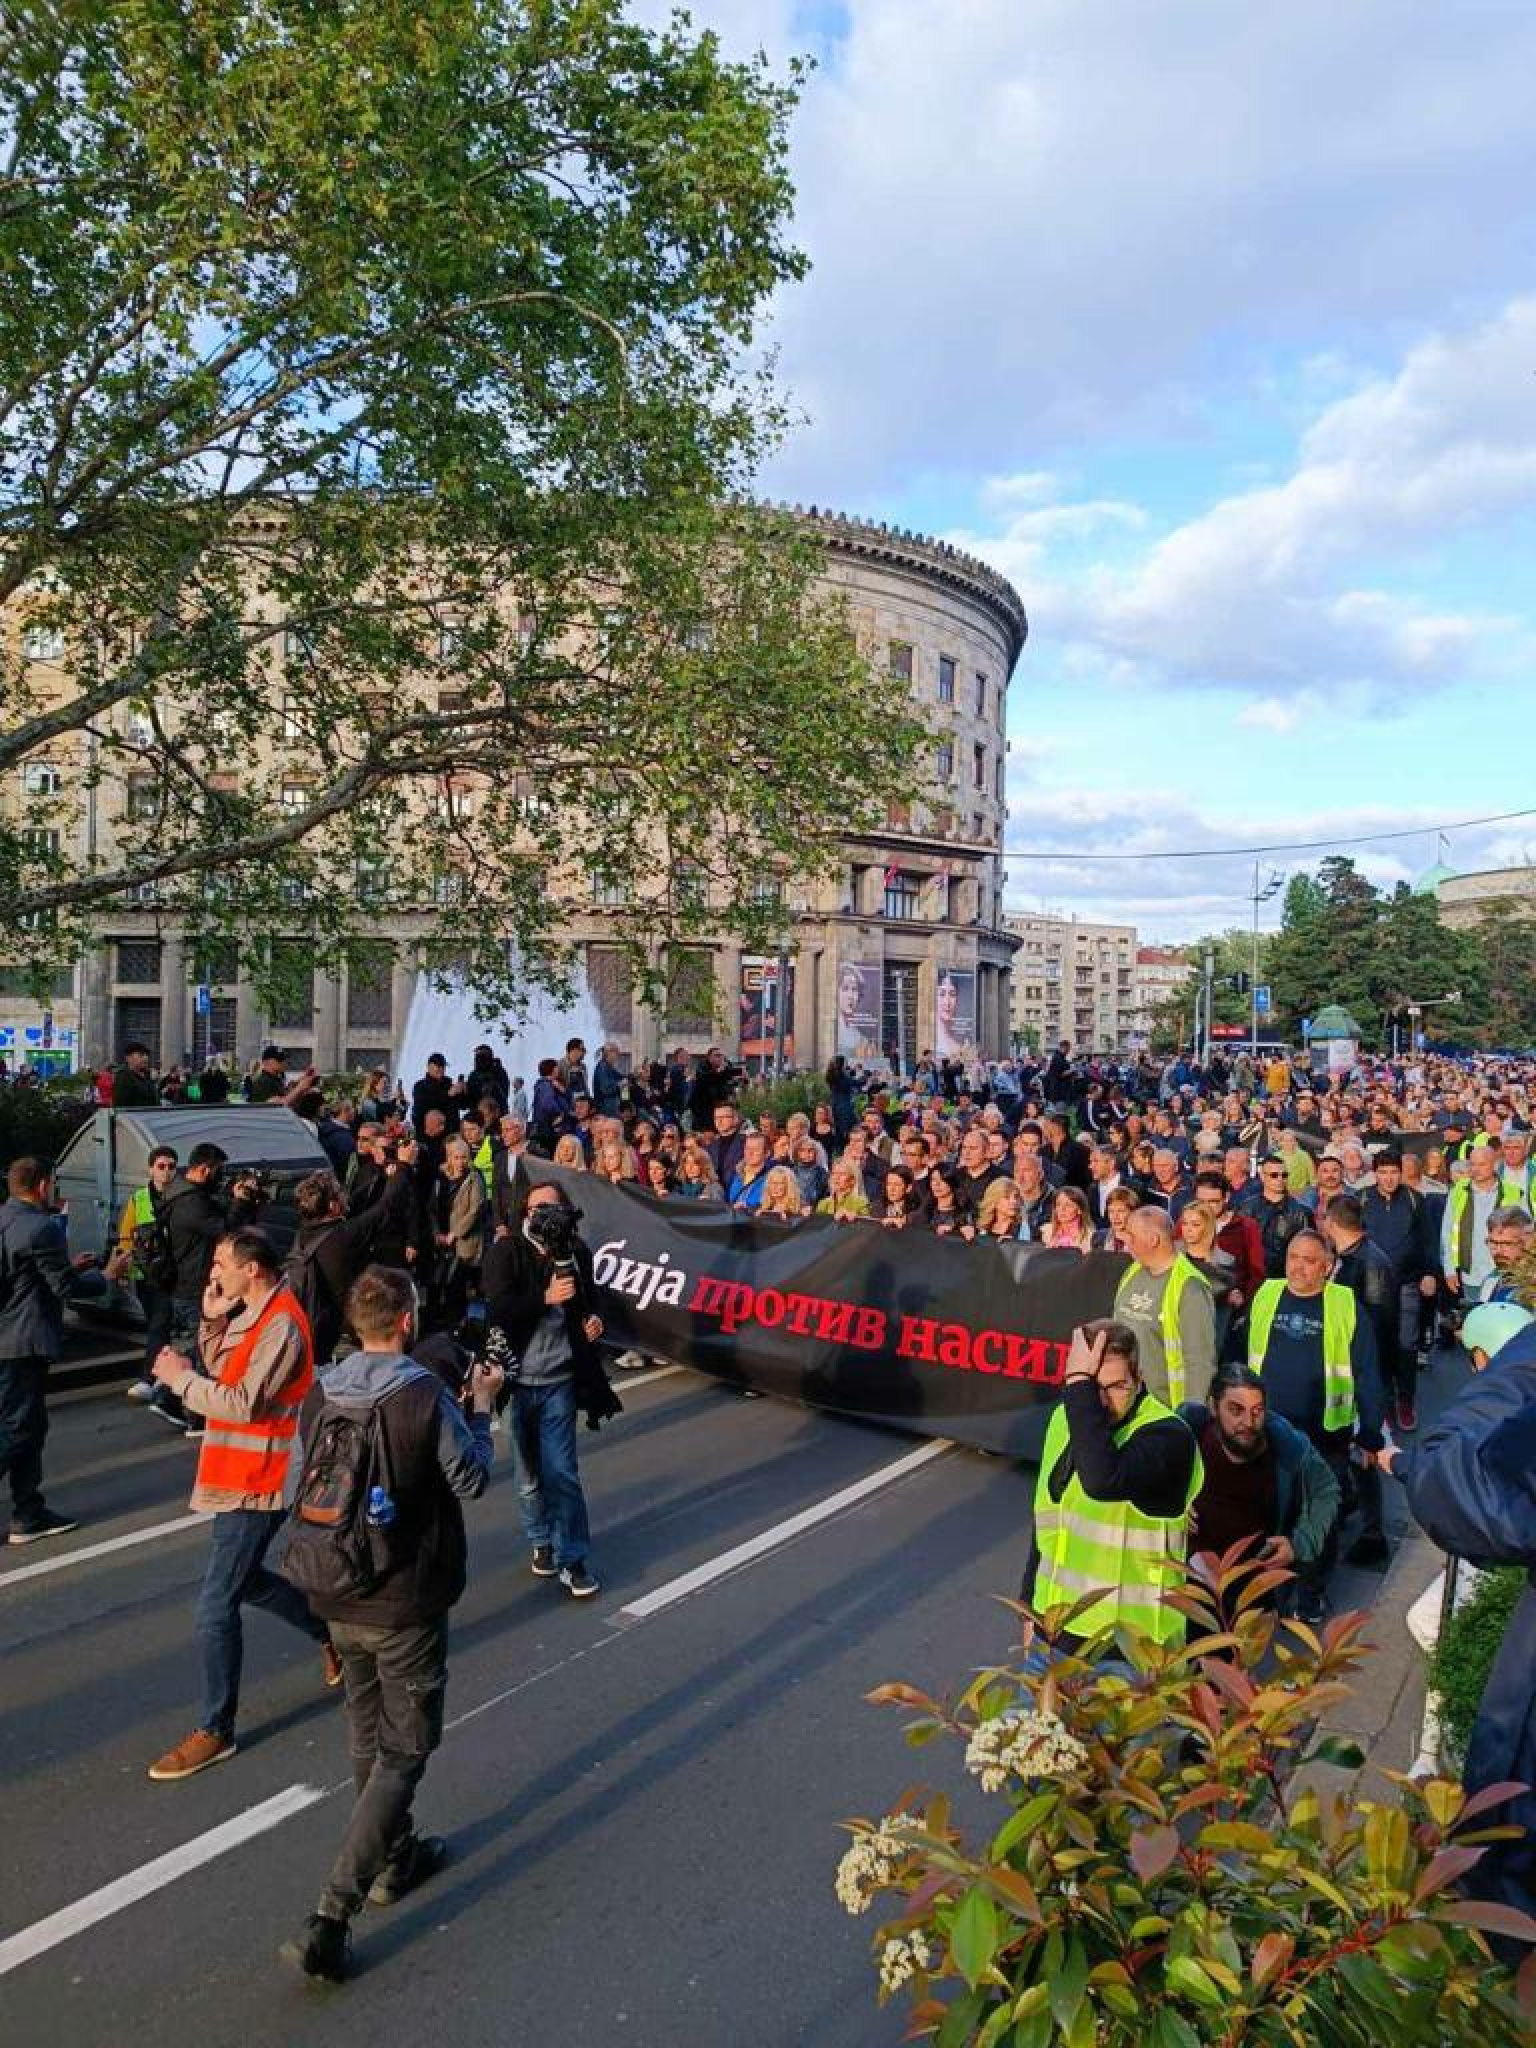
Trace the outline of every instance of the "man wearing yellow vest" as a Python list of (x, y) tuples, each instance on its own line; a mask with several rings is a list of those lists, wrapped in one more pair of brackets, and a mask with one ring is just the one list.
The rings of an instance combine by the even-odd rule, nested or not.
[(118, 1249), (130, 1258), (129, 1271), (145, 1318), (144, 1366), (141, 1377), (130, 1385), (127, 1398), (148, 1403), (156, 1390), (150, 1376), (155, 1358), (171, 1337), (171, 1297), (149, 1269), (158, 1231), (161, 1205), (175, 1178), (179, 1155), (172, 1146), (155, 1146), (148, 1155), (146, 1184), (135, 1190), (124, 1209), (117, 1231)]
[(1118, 1626), (1138, 1632), (1166, 1645), (1183, 1641), (1186, 1621), (1178, 1610), (1164, 1605), (1163, 1595), (1183, 1584), (1190, 1508), (1204, 1481), (1200, 1456), (1192, 1431), (1142, 1381), (1135, 1333), (1123, 1323), (1098, 1320), (1073, 1333), (1062, 1396), (1048, 1429), (1035, 1496), (1032, 1588), (1026, 1577), (1026, 1595), (1042, 1613), (1102, 1587), (1106, 1596), (1075, 1620), (1071, 1640), (1079, 1641)]
[(1178, 1247), (1168, 1214), (1157, 1208), (1145, 1207), (1132, 1211), (1125, 1233), (1133, 1261), (1121, 1278), (1115, 1297), (1115, 1317), (1131, 1329), (1138, 1343), (1142, 1378), (1149, 1391), (1173, 1408), (1187, 1399), (1189, 1388), (1202, 1392), (1210, 1382), (1216, 1362), (1214, 1299), (1206, 1279)]
[[(1259, 1289), (1250, 1311), (1248, 1364), (1263, 1380), (1267, 1407), (1307, 1435), (1333, 1470), (1346, 1497), (1351, 1441), (1372, 1453), (1382, 1447), (1383, 1400), (1372, 1328), (1350, 1289), (1329, 1279), (1333, 1257), (1322, 1237), (1309, 1230), (1293, 1238), (1287, 1248), (1285, 1278), (1266, 1281)], [(1298, 1612), (1313, 1620), (1321, 1614), (1323, 1587), (1337, 1548), (1334, 1540), (1316, 1566), (1303, 1575)]]
[(1466, 1304), (1477, 1301), (1481, 1289), (1494, 1273), (1494, 1263), (1487, 1242), (1488, 1225), (1495, 1210), (1503, 1205), (1500, 1150), (1494, 1145), (1480, 1145), (1468, 1151), (1466, 1176), (1455, 1179), (1446, 1201), (1441, 1228), (1441, 1264), (1446, 1288)]
[(179, 1396), (189, 1413), (207, 1418), (190, 1507), (213, 1515), (211, 1549), (195, 1612), (204, 1672), (204, 1703), (196, 1729), (150, 1767), (148, 1776), (162, 1782), (186, 1778), (236, 1754), (235, 1733), (243, 1648), (240, 1608), (246, 1604), (262, 1607), (305, 1633), (322, 1648), (322, 1675), (328, 1688), (341, 1684), (341, 1667), (324, 1624), (313, 1617), (301, 1593), (264, 1563), (298, 1478), (295, 1456), (300, 1408), (314, 1380), (312, 1338), (303, 1309), (283, 1278), (277, 1251), (262, 1231), (244, 1227), (222, 1237), (213, 1253), (198, 1339), (201, 1370), (188, 1358), (166, 1348), (155, 1363), (154, 1378)]

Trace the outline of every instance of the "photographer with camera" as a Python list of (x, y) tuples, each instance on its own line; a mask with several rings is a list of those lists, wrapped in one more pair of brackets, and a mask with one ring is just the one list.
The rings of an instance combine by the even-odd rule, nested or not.
[(317, 1363), (331, 1359), (344, 1330), (343, 1306), (351, 1286), (366, 1265), (379, 1260), (380, 1245), (402, 1241), (414, 1215), (414, 1145), (404, 1142), (389, 1147), (383, 1170), (384, 1197), (355, 1216), (348, 1216), (344, 1190), (334, 1173), (315, 1172), (299, 1183), (293, 1194), (300, 1224), (285, 1266), (286, 1277), (310, 1320)]
[[(228, 1156), (217, 1144), (205, 1142), (193, 1147), (181, 1176), (173, 1181), (161, 1200), (162, 1247), (148, 1278), (169, 1297), (168, 1344), (189, 1356), (195, 1351), (201, 1309), (216, 1246), (225, 1235), (252, 1222), (265, 1204), (265, 1191), (258, 1169), (241, 1169), (226, 1201), (220, 1187)], [(205, 1432), (201, 1416), (189, 1416), (176, 1392), (162, 1380), (146, 1405), (149, 1412), (195, 1439)]]
[(556, 1184), (529, 1187), (513, 1233), (492, 1243), (484, 1258), (483, 1284), (487, 1305), (487, 1357), (504, 1365), (511, 1390), (512, 1438), (518, 1475), (519, 1508), (535, 1577), (558, 1578), (573, 1598), (590, 1598), (600, 1589), (589, 1567), (590, 1524), (577, 1462), (576, 1413), (581, 1408), (591, 1429), (623, 1409), (607, 1380), (596, 1346), (604, 1327), (594, 1308), (592, 1258), (577, 1233), (580, 1216)]
[(417, 1290), (405, 1271), (371, 1266), (356, 1280), (345, 1301), (345, 1315), (362, 1348), (326, 1369), (302, 1409), (306, 1460), (290, 1522), (284, 1570), (328, 1623), (344, 1678), (356, 1799), (342, 1845), (313, 1913), (282, 1955), (310, 1978), (337, 1981), (349, 1970), (352, 1922), (366, 1901), (389, 1907), (437, 1873), (448, 1858), (446, 1841), (414, 1832), (413, 1794), (443, 1732), (448, 1614), (466, 1585), (467, 1549), (461, 1502), (483, 1493), (494, 1461), (489, 1419), (504, 1376), (495, 1364), (475, 1365), (468, 1382), (467, 1416), (436, 1371), (409, 1357), (417, 1332)]

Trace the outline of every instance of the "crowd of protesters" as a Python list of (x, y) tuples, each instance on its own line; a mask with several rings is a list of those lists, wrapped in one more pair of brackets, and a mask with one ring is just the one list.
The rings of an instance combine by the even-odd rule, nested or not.
[[(403, 1895), (442, 1862), (443, 1844), (410, 1832), (411, 1794), (437, 1734), (424, 1724), (407, 1756), (390, 1749), (379, 1700), (436, 1687), (440, 1727), (447, 1610), (464, 1584), (459, 1501), (485, 1486), (493, 1414), (504, 1416), (532, 1572), (583, 1600), (597, 1593), (575, 1431), (619, 1411), (603, 1355), (602, 1295), (567, 1196), (518, 1172), (527, 1154), (668, 1203), (719, 1203), (764, 1227), (930, 1232), (991, 1258), (1002, 1244), (1073, 1257), (1115, 1252), (1113, 1314), (1077, 1334), (1039, 1473), (1029, 1589), (1043, 1602), (1102, 1585), (1106, 1555), (1125, 1566), (1108, 1618), (1173, 1628), (1161, 1581), (1190, 1548), (1245, 1544), (1295, 1575), (1299, 1612), (1318, 1617), (1348, 1514), (1359, 1514), (1352, 1561), (1386, 1562), (1380, 1483), (1417, 1427), (1416, 1382), (1436, 1343), (1491, 1303), (1514, 1315), (1532, 1280), (1534, 1063), (1500, 1058), (1365, 1060), (1327, 1076), (1299, 1058), (1096, 1061), (1060, 1045), (1048, 1060), (919, 1060), (873, 1073), (836, 1060), (782, 1117), (717, 1046), (631, 1070), (615, 1048), (572, 1041), (525, 1081), (483, 1044), (461, 1075), (438, 1055), (407, 1085), (379, 1070), (339, 1093), (268, 1046), (237, 1089), (221, 1065), (157, 1076), (139, 1044), (93, 1082), (97, 1100), (119, 1108), (197, 1099), (284, 1105), (308, 1123), (330, 1164), (293, 1188), (292, 1244), (272, 1231), (271, 1189), (212, 1144), (156, 1146), (103, 1262), (71, 1261), (46, 1161), (12, 1162), (0, 1238), (0, 1475), (11, 1482), (13, 1544), (75, 1528), (41, 1493), (46, 1367), (59, 1355), (65, 1303), (131, 1283), (146, 1318), (144, 1370), (130, 1392), (200, 1445), (193, 1505), (213, 1514), (213, 1544), (196, 1614), (205, 1699), (196, 1728), (150, 1766), (157, 1783), (183, 1779), (235, 1755), (243, 1605), (263, 1605), (312, 1637), (327, 1685), (347, 1685), (360, 1799), (342, 1855), (293, 1955), (311, 1975), (340, 1975), (355, 1911)], [(335, 1518), (345, 1428), (388, 1410), (394, 1497), (367, 1501), (374, 1566), (337, 1585), (323, 1558), (302, 1590), (265, 1562), (280, 1528), (302, 1564), (305, 1532), (289, 1505), (319, 1486), (316, 1528)]]

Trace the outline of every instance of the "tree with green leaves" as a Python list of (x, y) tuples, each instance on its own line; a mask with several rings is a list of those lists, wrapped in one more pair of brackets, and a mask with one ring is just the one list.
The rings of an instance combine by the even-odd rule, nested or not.
[(681, 15), (659, 32), (628, 22), (616, 0), (203, 0), (82, 0), (68, 7), (21, 0), (0, 24), (0, 773), (21, 796), (0, 810), (0, 894), (15, 913), (0, 947), (42, 977), (79, 952), (107, 908), (151, 905), (187, 935), (190, 954), (234, 942), (258, 988), (274, 980), (270, 934), (329, 965), (387, 925), (497, 994), (514, 941), (523, 975), (557, 976), (568, 915), (597, 898), (638, 951), (704, 928), (764, 938), (776, 879), (808, 870), (906, 783), (920, 735), (900, 687), (872, 673), (837, 611), (814, 600), (817, 549), (791, 523), (751, 507), (749, 481), (783, 414), (746, 352), (765, 301), (805, 267), (790, 241), (786, 133), (800, 78), (730, 61)]

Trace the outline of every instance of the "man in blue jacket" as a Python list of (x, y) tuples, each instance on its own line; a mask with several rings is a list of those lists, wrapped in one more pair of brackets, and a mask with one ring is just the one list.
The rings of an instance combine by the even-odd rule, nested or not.
[(65, 1219), (52, 1208), (52, 1171), (36, 1158), (24, 1157), (11, 1162), (6, 1177), (8, 1199), (0, 1207), (0, 1479), (9, 1478), (12, 1506), (9, 1542), (19, 1546), (76, 1529), (78, 1522), (47, 1507), (42, 1491), (42, 1451), (47, 1432), (46, 1381), (49, 1368), (63, 1353), (65, 1303), (75, 1299), (105, 1299), (111, 1281), (127, 1270), (128, 1255), (116, 1253), (102, 1273), (90, 1257), (73, 1264), (68, 1251)]
[[(1479, 1566), (1518, 1565), (1532, 1575), (1506, 1630), (1469, 1741), (1463, 1780), (1468, 1793), (1508, 1780), (1536, 1788), (1536, 1324), (1528, 1323), (1502, 1342), (1504, 1328), (1523, 1312), (1510, 1303), (1475, 1309), (1462, 1329), (1463, 1343), (1488, 1366), (1408, 1452), (1384, 1450), (1377, 1462), (1406, 1482), (1409, 1506), (1418, 1522), (1441, 1548)], [(1488, 1818), (1524, 1829), (1518, 1840), (1491, 1843), (1463, 1882), (1470, 1893), (1536, 1914), (1536, 1790), (1526, 1789)]]

